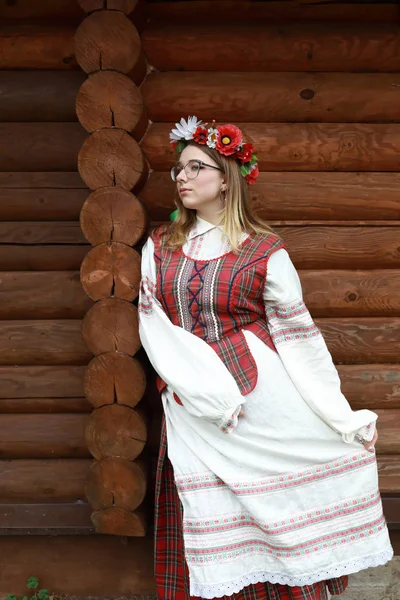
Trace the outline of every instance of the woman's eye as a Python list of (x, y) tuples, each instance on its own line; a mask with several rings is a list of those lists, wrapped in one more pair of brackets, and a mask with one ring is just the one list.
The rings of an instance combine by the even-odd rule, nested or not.
[(196, 170), (200, 167), (196, 164), (192, 164), (191, 167), (191, 171), (198, 171)]

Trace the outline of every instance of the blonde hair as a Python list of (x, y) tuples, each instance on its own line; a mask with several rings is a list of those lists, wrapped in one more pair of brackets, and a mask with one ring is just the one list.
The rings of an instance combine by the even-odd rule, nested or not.
[[(213, 160), (225, 175), (227, 186), (225, 201), (225, 208), (222, 212), (220, 222), (223, 227), (223, 232), (228, 236), (233, 253), (238, 253), (240, 237), (243, 232), (274, 233), (271, 227), (255, 213), (248, 200), (248, 185), (240, 171), (240, 167), (237, 161), (221, 155), (218, 151), (207, 146), (200, 146), (196, 143), (189, 140), (188, 144), (199, 148)], [(196, 221), (196, 210), (186, 208), (176, 192), (175, 205), (179, 212), (177, 218), (169, 225), (164, 242), (165, 247), (176, 250), (183, 246), (187, 235)]]

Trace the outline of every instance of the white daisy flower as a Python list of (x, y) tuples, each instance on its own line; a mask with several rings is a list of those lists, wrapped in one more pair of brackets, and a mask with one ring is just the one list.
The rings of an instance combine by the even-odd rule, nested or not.
[(181, 118), (180, 122), (175, 124), (176, 128), (172, 129), (170, 133), (170, 137), (171, 141), (190, 140), (193, 138), (193, 135), (196, 130), (198, 126), (202, 124), (202, 121), (198, 121), (196, 116), (189, 116), (187, 121), (183, 118)]
[(215, 148), (219, 133), (217, 129), (212, 127), (208, 129), (208, 133), (207, 146), (214, 149)]

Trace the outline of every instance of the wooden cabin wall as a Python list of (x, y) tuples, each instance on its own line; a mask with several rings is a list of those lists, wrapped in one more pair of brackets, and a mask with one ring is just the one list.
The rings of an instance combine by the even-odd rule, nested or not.
[(226, 1), (149, 2), (150, 20), (142, 35), (143, 46), (152, 70), (141, 88), (151, 123), (142, 145), (153, 170), (141, 195), (154, 223), (167, 221), (172, 208), (173, 186), (168, 172), (174, 161), (174, 151), (168, 147), (168, 132), (180, 117), (194, 114), (203, 121), (232, 122), (243, 128), (245, 140), (255, 143), (261, 174), (257, 183), (250, 188), (251, 202), (283, 238), (302, 281), (305, 301), (324, 335), (342, 380), (342, 389), (354, 409), (369, 408), (379, 413), (379, 440), (377, 446), (381, 492), (395, 498), (385, 499), (385, 513), (390, 524), (399, 521), (400, 483), (400, 395), (400, 293), (400, 204), (398, 190), (400, 179), (400, 7), (394, 3), (327, 3)]
[[(94, 303), (81, 286), (80, 271), (82, 262), (90, 247), (81, 230), (79, 219), (81, 208), (91, 192), (78, 174), (78, 155), (89, 134), (78, 122), (75, 104), (77, 93), (87, 77), (79, 66), (74, 53), (74, 37), (86, 14), (75, 0), (0, 0), (0, 391), (0, 598), (9, 593), (24, 593), (27, 577), (37, 575), (43, 586), (61, 592), (89, 596), (147, 593), (153, 591), (152, 552), (151, 535), (142, 541), (96, 534), (90, 518), (91, 509), (86, 500), (85, 485), (92, 459), (83, 435), (93, 406), (84, 397), (83, 381), (86, 366), (93, 356), (82, 339), (82, 320)], [(147, 72), (143, 55), (128, 76), (138, 85)], [(144, 15), (135, 13), (131, 19), (139, 29)], [(139, 139), (144, 133), (139, 129), (133, 133)]]

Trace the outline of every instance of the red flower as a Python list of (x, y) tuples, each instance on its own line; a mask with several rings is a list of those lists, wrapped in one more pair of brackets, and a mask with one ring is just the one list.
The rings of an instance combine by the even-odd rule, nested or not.
[(177, 148), (178, 142), (179, 141), (174, 141), (170, 143), (172, 144), (171, 145), (174, 150)]
[(259, 169), (257, 164), (255, 167), (245, 178), (249, 185), (251, 185), (255, 183), (259, 175)]
[(253, 144), (249, 143), (244, 143), (241, 150), (237, 152), (236, 157), (237, 158), (243, 163), (248, 162), (251, 160), (254, 149)]
[(201, 126), (198, 126), (196, 130), (193, 135), (193, 139), (198, 143), (204, 145), (206, 144), (208, 137), (208, 130)]
[(230, 156), (236, 152), (237, 148), (241, 145), (242, 141), (242, 134), (240, 129), (234, 125), (230, 124), (226, 125), (216, 126), (219, 134), (216, 144), (216, 150), (222, 154), (226, 156)]

